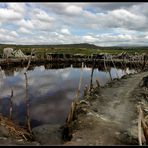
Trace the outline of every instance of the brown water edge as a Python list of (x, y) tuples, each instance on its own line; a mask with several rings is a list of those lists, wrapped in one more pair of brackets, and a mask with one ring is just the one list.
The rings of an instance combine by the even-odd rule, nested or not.
[[(79, 65), (81, 68), (81, 63), (84, 62), (84, 64), (89, 66), (90, 64), (92, 67), (93, 61), (94, 60), (82, 59), (73, 59), (75, 60), (67, 59), (55, 59), (51, 60), (47, 59), (31, 59), (31, 65), (46, 65), (51, 64), (51, 67), (49, 68), (56, 68), (53, 66), (58, 65), (58, 66), (67, 65), (71, 65), (71, 64), (75, 65)], [(105, 63), (113, 68), (115, 63), (116, 67), (121, 67), (125, 66), (131, 68), (142, 68), (145, 64), (145, 62), (143, 61), (124, 61), (121, 59), (114, 59), (110, 60), (106, 60)], [(19, 67), (17, 66), (23, 67), (27, 66), (28, 62), (28, 59), (13, 59), (9, 58), (11, 59), (1, 59), (0, 61), (0, 65), (2, 68), (3, 69), (14, 67)], [(96, 59), (95, 61), (97, 66), (101, 68), (104, 63), (104, 60), (102, 59)]]
[[(93, 61), (84, 61), (86, 62), (80, 61), (74, 61), (76, 62), (70, 61), (50, 61), (50, 62), (46, 60), (40, 60), (34, 61), (32, 59), (29, 67), (28, 70), (34, 70), (32, 69), (36, 66), (39, 66), (44, 65), (45, 67), (45, 69), (57, 69), (70, 67), (72, 64), (73, 68), (81, 68), (82, 62), (89, 68), (92, 68), (93, 64)], [(141, 63), (136, 62), (134, 63), (132, 62), (122, 63), (122, 61), (117, 61), (113, 63), (112, 61), (107, 61), (105, 62), (108, 68), (110, 67), (114, 67), (114, 63), (116, 66), (116, 68), (126, 69), (124, 68), (128, 67), (130, 69), (137, 69), (142, 68), (143, 64)], [(28, 62), (28, 61), (23, 62), (20, 60), (16, 62), (12, 61), (9, 59), (7, 63), (1, 63), (0, 61), (0, 67), (4, 70), (8, 70), (9, 68), (9, 70), (19, 67), (23, 68), (27, 66)], [(104, 61), (100, 60), (101, 61), (95, 61), (95, 63), (94, 68), (98, 68), (100, 70), (104, 70), (102, 71), (106, 70), (104, 66)]]

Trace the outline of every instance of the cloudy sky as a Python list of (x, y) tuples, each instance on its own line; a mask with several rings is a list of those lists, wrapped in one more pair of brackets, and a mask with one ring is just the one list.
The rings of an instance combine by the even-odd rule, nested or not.
[(58, 44), (81, 43), (90, 43), (101, 46), (128, 45), (148, 45), (148, 7), (148, 3), (114, 3), (116, 2), (108, 3), (66, 3), (62, 2), (54, 3), (49, 3), (0, 3), (0, 43), (28, 44)]

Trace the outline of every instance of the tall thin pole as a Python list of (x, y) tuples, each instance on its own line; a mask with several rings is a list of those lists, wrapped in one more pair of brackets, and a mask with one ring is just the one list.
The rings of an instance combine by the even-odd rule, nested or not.
[(26, 99), (26, 118), (25, 125), (26, 125), (29, 132), (32, 133), (30, 123), (30, 108), (29, 99), (29, 95), (28, 90), (29, 92), (28, 87), (28, 82), (27, 71), (30, 65), (33, 52), (34, 52), (34, 49), (32, 49), (30, 57), (26, 68), (24, 73), (25, 77), (26, 92), (25, 101)]
[(81, 70), (79, 83), (78, 90), (76, 95), (76, 99), (78, 99), (80, 95), (80, 91), (82, 83), (82, 77), (83, 71), (84, 63), (82, 62)]

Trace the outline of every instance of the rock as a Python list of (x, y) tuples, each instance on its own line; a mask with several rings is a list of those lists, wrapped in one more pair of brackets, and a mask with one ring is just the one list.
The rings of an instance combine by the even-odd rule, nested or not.
[(0, 126), (0, 137), (9, 137), (9, 130), (3, 126), (1, 124)]
[(48, 125), (44, 125), (33, 128), (32, 130), (35, 141), (38, 141), (40, 144), (45, 145), (59, 145), (63, 143), (62, 140), (62, 129), (60, 129), (60, 125), (54, 125), (46, 124)]

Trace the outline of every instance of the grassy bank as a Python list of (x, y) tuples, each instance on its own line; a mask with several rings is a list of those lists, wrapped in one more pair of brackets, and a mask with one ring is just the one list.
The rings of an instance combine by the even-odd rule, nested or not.
[(20, 45), (4, 44), (0, 44), (0, 55), (2, 55), (3, 48), (8, 47), (10, 47), (14, 49), (15, 50), (20, 49), (26, 54), (30, 54), (32, 48), (35, 48), (37, 52), (39, 52), (41, 54), (45, 52), (45, 51), (49, 53), (55, 53), (72, 54), (83, 54), (88, 55), (100, 53), (118, 54), (124, 52), (126, 52), (130, 54), (134, 54), (136, 52), (140, 54), (143, 53), (148, 53), (148, 47), (102, 47), (96, 46), (92, 44), (76, 44), (58, 45)]

